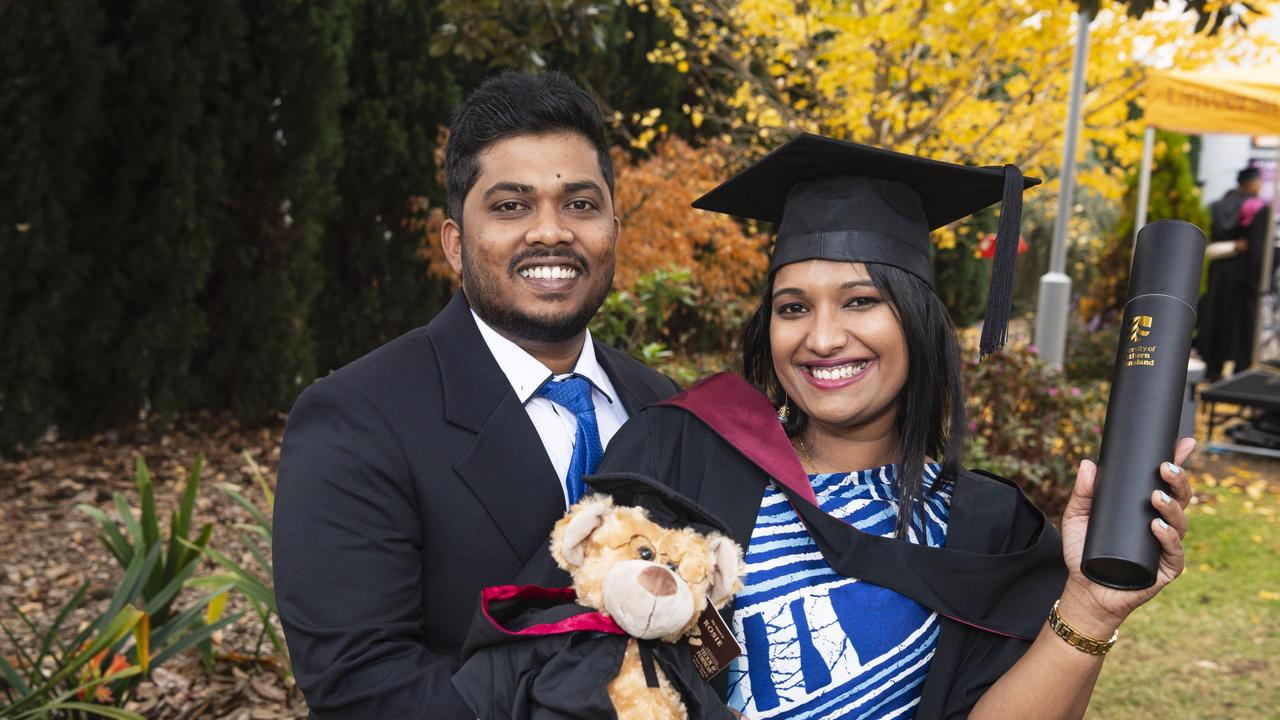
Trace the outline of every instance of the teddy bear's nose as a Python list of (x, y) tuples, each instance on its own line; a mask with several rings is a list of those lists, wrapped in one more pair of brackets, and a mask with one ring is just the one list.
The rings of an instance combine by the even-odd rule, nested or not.
[(662, 568), (650, 566), (641, 571), (639, 581), (642, 587), (655, 596), (667, 596), (675, 594), (677, 590), (677, 585), (670, 572)]

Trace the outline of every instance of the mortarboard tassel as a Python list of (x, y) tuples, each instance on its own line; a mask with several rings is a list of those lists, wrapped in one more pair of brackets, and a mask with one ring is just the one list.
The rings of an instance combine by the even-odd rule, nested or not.
[(1006, 340), (1008, 323), (1011, 315), (1015, 267), (1020, 226), (1023, 183), (1022, 172), (1015, 166), (1007, 163), (1004, 167), (1004, 183), (1000, 222), (996, 237), (996, 246), (985, 314), (980, 341), (980, 359), (993, 352), (1002, 348)]

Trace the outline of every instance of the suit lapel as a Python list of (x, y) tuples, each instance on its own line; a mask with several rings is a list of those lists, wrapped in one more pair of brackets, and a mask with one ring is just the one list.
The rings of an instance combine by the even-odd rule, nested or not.
[(632, 416), (645, 407), (663, 398), (658, 391), (647, 383), (622, 356), (621, 351), (593, 340), (597, 361), (605, 371), (618, 394), (628, 416)]
[(453, 468), (479, 499), (516, 555), (524, 562), (547, 540), (552, 524), (565, 512), (560, 482), (534, 426), (478, 331), (466, 301), (459, 292), (428, 328), (439, 363), (446, 421), (476, 434), (474, 442), (455, 461)]

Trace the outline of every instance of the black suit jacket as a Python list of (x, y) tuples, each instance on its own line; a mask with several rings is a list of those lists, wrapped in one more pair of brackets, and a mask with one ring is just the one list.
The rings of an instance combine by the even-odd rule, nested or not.
[[(275, 505), (274, 552), (276, 595), (296, 677), (316, 718), (474, 718), (450, 681), (481, 587), (510, 582), (548, 537), (553, 524), (564, 512), (561, 483), (530, 419), (480, 335), (461, 292), (430, 324), (412, 331), (308, 387), (292, 409), (285, 432)], [(618, 351), (596, 343), (595, 352), (629, 414), (676, 391), (675, 383)]]

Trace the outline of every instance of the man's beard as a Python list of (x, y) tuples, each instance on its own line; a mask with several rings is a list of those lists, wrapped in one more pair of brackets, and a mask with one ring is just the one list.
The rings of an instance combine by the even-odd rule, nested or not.
[(610, 291), (614, 270), (612, 261), (601, 271), (605, 273), (604, 281), (594, 296), (589, 297), (577, 308), (566, 314), (556, 314), (550, 317), (535, 316), (505, 302), (501, 291), (503, 282), (515, 282), (517, 264), (531, 258), (566, 258), (578, 267), (581, 280), (585, 282), (592, 277), (585, 257), (571, 249), (537, 250), (525, 252), (512, 259), (508, 266), (508, 278), (500, 278), (473, 262), (464, 237), (461, 250), (463, 285), (470, 307), (490, 326), (508, 335), (535, 342), (554, 343), (571, 339), (584, 331)]

